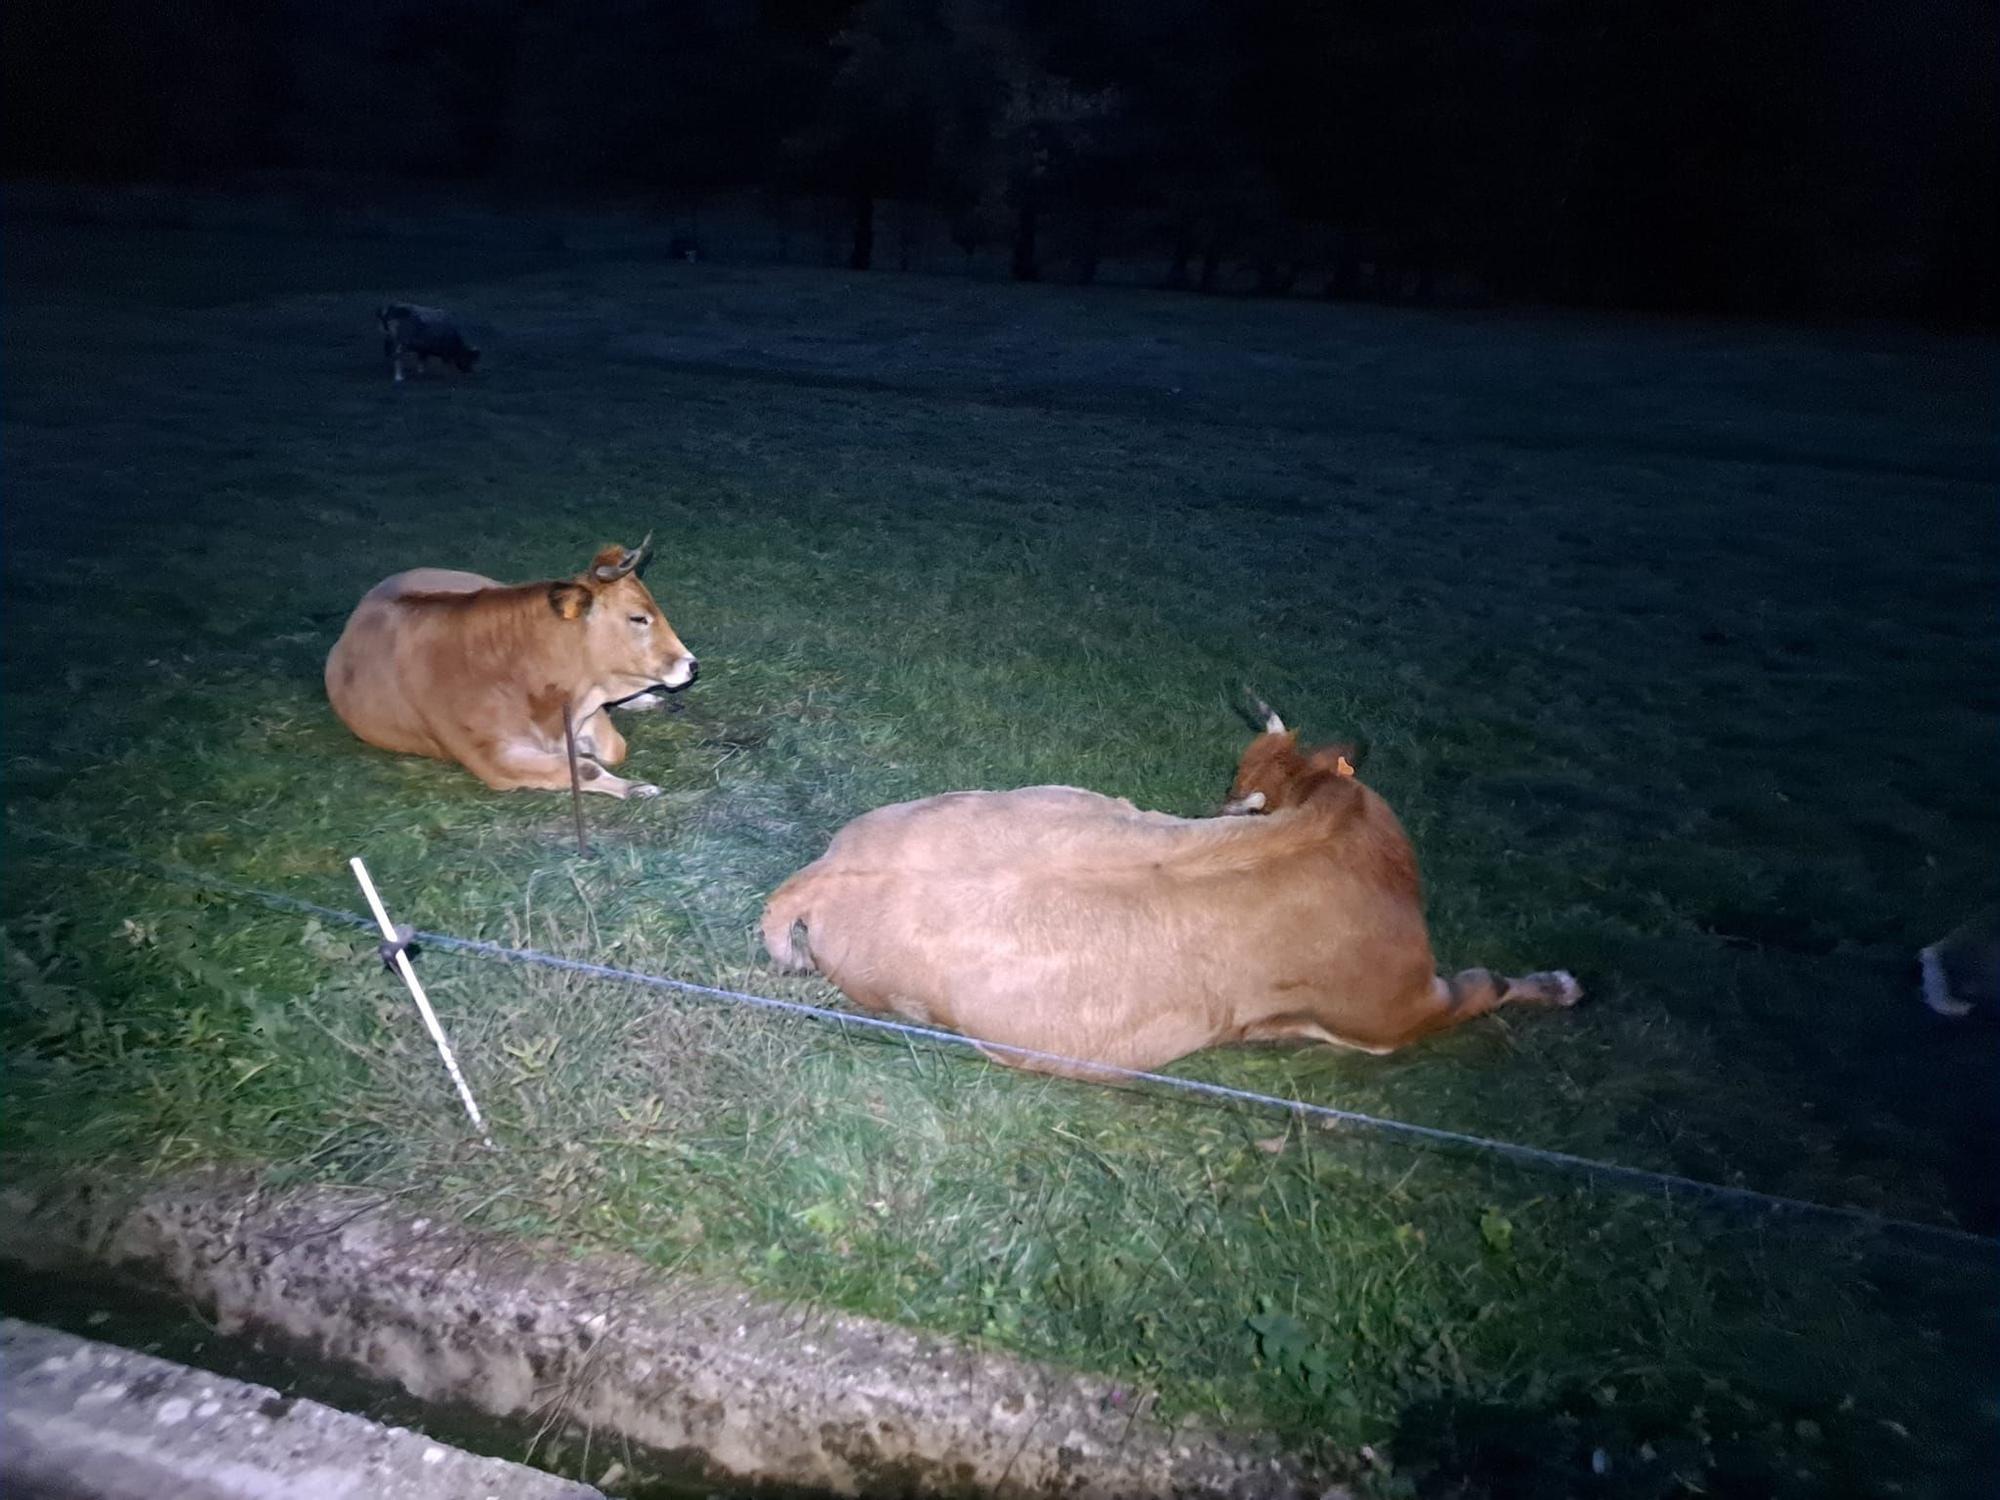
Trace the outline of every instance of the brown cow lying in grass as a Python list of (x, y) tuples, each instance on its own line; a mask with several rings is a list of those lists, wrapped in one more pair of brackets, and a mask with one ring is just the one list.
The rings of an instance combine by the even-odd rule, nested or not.
[[(1132, 803), (1065, 786), (948, 794), (878, 809), (846, 825), (821, 858), (787, 880), (762, 915), (763, 941), (781, 965), (816, 968), (860, 1005), (991, 1042), (1126, 1068), (1151, 1069), (1204, 1047), (1242, 1041), (1305, 1039), (1385, 1053), (1514, 1001), (1568, 1007), (1581, 997), (1577, 982), (1561, 971), (1508, 980), (1474, 968), (1447, 980), (1435, 973), (1413, 851), (1392, 810), (1354, 775), (1348, 746), (1307, 751), (1268, 709), (1264, 731), (1245, 750), (1226, 810), (1253, 815), (1191, 820), (1137, 809)], [(1076, 1071), (996, 1052), (997, 1060), (1053, 1071)]]
[(658, 787), (623, 780), (606, 769), (623, 761), (627, 745), (603, 707), (658, 685), (676, 689), (693, 681), (699, 668), (638, 576), (647, 549), (605, 548), (573, 579), (506, 585), (469, 572), (421, 568), (393, 575), (364, 596), (326, 662), (325, 685), (334, 711), (359, 738), (383, 749), (459, 762), (493, 789), (565, 789), (570, 785), (563, 716), (565, 703), (573, 714), (582, 789), (624, 798), (658, 795)]

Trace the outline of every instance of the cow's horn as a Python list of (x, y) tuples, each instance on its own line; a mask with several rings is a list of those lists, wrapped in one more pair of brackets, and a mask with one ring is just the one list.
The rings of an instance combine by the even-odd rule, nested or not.
[(1260, 697), (1246, 685), (1242, 688), (1245, 696), (1253, 710), (1254, 718), (1265, 733), (1285, 733), (1285, 726), (1279, 715)]
[(644, 561), (650, 550), (652, 533), (650, 531), (637, 549), (626, 549), (617, 564), (600, 564), (594, 570), (595, 575), (600, 581), (610, 582), (629, 575)]

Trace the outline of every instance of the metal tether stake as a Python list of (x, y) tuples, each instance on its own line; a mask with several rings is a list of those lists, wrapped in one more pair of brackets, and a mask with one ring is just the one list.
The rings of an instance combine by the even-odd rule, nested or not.
[(578, 852), (579, 858), (590, 858), (590, 852), (586, 838), (581, 792), (578, 754), (571, 705), (566, 699), (563, 704), (563, 719)]

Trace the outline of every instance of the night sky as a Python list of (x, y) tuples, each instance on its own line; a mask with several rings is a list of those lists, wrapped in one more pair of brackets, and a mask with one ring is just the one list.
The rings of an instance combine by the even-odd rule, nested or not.
[(1976, 0), (1629, 0), (1453, 0), (1414, 7), (1397, 0), (861, 0), (600, 0), (568, 6), (515, 0), (16, 0), (4, 10), (5, 171), (13, 177), (220, 181), (286, 169), (456, 179), (527, 193), (649, 193), (676, 210), (741, 191), (837, 203), (850, 264), (894, 267), (875, 209), (890, 200), (935, 208), (962, 250), (997, 249), (1017, 278), (1090, 280), (1103, 259), (1156, 259), (1166, 282), (1217, 290), (1429, 300), (1445, 296), (1720, 312), (1905, 315), (1954, 325), (1994, 319), (1996, 10)]

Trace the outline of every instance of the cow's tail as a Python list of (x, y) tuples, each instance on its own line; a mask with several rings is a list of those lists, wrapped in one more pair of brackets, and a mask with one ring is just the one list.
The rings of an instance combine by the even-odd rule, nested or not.
[(777, 890), (766, 905), (760, 925), (764, 945), (780, 967), (792, 970), (808, 970), (814, 967), (808, 943), (798, 940), (800, 928), (810, 929), (810, 909), (814, 880), (812, 871), (806, 870), (793, 875)]

